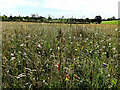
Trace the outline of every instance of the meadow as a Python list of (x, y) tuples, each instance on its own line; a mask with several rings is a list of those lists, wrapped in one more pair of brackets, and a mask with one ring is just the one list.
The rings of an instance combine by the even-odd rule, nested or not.
[(38, 88), (69, 88), (67, 89), (76, 88), (117, 88), (117, 78), (118, 58), (117, 60), (118, 53), (117, 49), (118, 39), (118, 27), (116, 26), (101, 25), (77, 24), (61, 24), (51, 23), (53, 24), (37, 23), (7, 22), (3, 22), (2, 25), (2, 88), (32, 88), (30, 89)]
[(101, 25), (102, 24), (111, 25), (116, 25), (120, 24), (120, 20), (114, 20), (110, 21), (102, 21)]

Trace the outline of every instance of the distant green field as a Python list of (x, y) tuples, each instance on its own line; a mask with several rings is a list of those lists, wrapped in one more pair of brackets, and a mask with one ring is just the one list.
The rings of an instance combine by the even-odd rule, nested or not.
[(114, 20), (112, 21), (102, 21), (101, 25), (102, 24), (106, 24), (111, 25), (116, 25), (120, 24), (120, 23), (117, 22), (120, 22), (120, 20)]

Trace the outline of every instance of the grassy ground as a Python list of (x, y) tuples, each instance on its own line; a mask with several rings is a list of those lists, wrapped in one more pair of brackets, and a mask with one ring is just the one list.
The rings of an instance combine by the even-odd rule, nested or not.
[(117, 50), (118, 26), (92, 25), (79, 25), (61, 24), (27, 23), (13, 23), (3, 22), (2, 49), (2, 68), (3, 73), (2, 80), (2, 87), (5, 88), (70, 88), (107, 88), (111, 88), (116, 87), (117, 83), (117, 75), (116, 77), (117, 69), (117, 57), (118, 53)]
[(120, 26), (120, 20), (115, 20), (111, 21), (102, 21), (101, 25), (102, 24), (106, 24), (111, 25), (118, 25), (119, 24)]

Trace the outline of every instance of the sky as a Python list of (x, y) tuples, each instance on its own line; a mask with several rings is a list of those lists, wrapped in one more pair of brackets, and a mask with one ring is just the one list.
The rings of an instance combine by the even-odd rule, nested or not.
[(103, 16), (101, 17), (106, 19), (111, 17), (114, 16), (117, 18), (118, 18), (118, 3), (120, 0), (0, 0), (0, 15), (4, 15), (4, 14), (8, 16), (12, 15), (13, 16), (31, 16), (31, 14), (38, 14), (40, 16), (48, 17), (49, 15), (53, 18), (62, 18), (60, 17), (64, 16), (64, 18), (72, 18), (70, 17), (77, 18), (93, 18), (97, 15)]

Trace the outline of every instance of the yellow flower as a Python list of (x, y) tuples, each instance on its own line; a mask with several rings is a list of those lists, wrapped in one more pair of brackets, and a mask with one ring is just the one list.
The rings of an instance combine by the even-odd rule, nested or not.
[(70, 80), (66, 77), (65, 81), (69, 81)]

